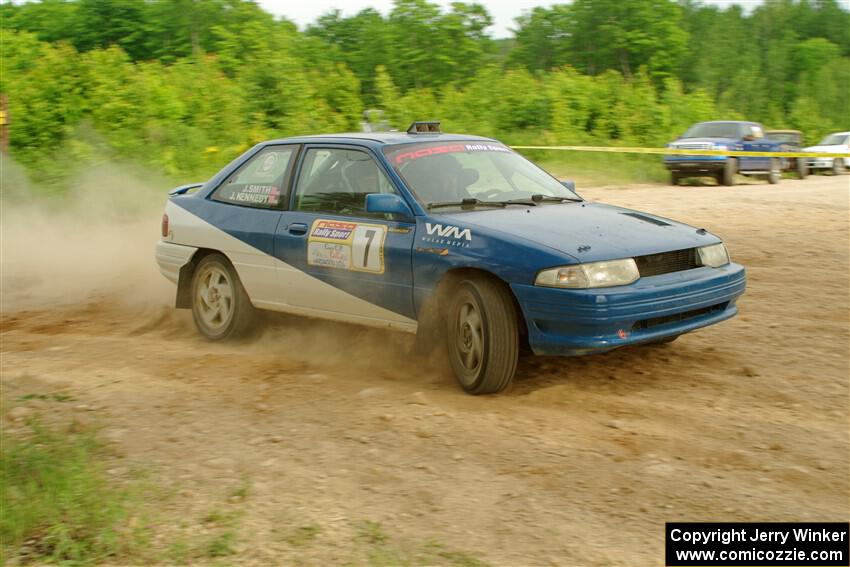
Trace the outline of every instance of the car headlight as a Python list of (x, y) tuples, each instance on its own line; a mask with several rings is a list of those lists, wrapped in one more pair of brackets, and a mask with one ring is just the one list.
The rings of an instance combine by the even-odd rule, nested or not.
[(548, 269), (539, 272), (535, 281), (535, 285), (549, 287), (572, 288), (594, 288), (627, 285), (637, 280), (640, 276), (638, 269), (634, 260), (630, 258), (626, 259), (587, 263)]
[(701, 247), (697, 249), (701, 265), (711, 267), (721, 267), (731, 262), (726, 247), (722, 242), (717, 244)]

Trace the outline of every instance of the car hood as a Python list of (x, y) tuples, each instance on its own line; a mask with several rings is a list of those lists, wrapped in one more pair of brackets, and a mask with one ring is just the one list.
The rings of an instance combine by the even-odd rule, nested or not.
[(623, 258), (703, 246), (719, 242), (717, 237), (706, 231), (662, 217), (615, 206), (584, 201), (580, 202), (550, 203), (527, 207), (509, 206), (504, 209), (485, 209), (443, 216), (447, 222), (469, 226), (474, 234), (477, 228), (500, 233), (502, 237), (523, 239), (564, 253), (582, 262)]
[(717, 144), (730, 145), (734, 144), (738, 142), (738, 140), (730, 138), (712, 138), (703, 137), (699, 138), (680, 138), (675, 140), (672, 144), (679, 144), (706, 143), (710, 143)]
[(811, 152), (838, 153), (842, 153), (847, 151), (847, 147), (843, 145), (821, 145), (817, 146), (805, 147), (802, 151)]

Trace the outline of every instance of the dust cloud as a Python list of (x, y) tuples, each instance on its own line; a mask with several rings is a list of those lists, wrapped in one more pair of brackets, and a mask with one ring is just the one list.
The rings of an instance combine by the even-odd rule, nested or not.
[(144, 173), (134, 166), (117, 163), (105, 163), (91, 167), (70, 182), (68, 191), (62, 195), (29, 179), (18, 164), (4, 155), (2, 164), (0, 212), (0, 308), (3, 312), (43, 308), (95, 301), (106, 296), (120, 303), (139, 307), (165, 305), (172, 301), (173, 287), (158, 272), (154, 258), (154, 245), (159, 236), (160, 221), (169, 181)]
[(71, 180), (68, 192), (61, 195), (51, 194), (51, 188), (32, 183), (20, 166), (4, 157), (2, 180), (2, 237), (0, 241), (0, 312), (13, 315), (22, 312), (63, 312), (101, 320), (106, 334), (122, 334), (195, 338), (211, 351), (232, 349), (257, 353), (278, 353), (297, 361), (332, 368), (344, 366), (355, 375), (391, 372), (405, 366), (412, 336), (398, 333), (260, 312), (256, 334), (234, 345), (212, 345), (193, 328), (190, 311), (173, 309), (175, 286), (160, 274), (153, 254), (167, 193), (174, 182), (148, 174), (132, 164), (104, 163)]

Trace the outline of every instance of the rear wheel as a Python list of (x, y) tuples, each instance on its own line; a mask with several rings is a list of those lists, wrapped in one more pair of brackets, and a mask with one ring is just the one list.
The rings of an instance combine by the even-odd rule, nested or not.
[(803, 179), (807, 177), (808, 173), (808, 166), (805, 160), (801, 158), (796, 158), (796, 169), (799, 179)]
[(737, 160), (733, 157), (728, 157), (725, 163), (724, 168), (721, 175), (721, 181), (723, 185), (728, 186), (735, 186), (735, 175), (737, 172)]
[(671, 185), (676, 186), (678, 185), (681, 178), (679, 174), (676, 172), (671, 172), (670, 178), (671, 180)]
[(518, 359), (519, 343), (518, 318), (510, 292), (496, 281), (481, 277), (466, 279), (459, 283), (449, 304), (447, 315), (447, 342), (449, 358), (458, 383), (467, 392), (474, 395), (496, 393), (505, 389), (511, 382), (515, 373)]
[(193, 319), (198, 330), (207, 338), (213, 340), (222, 340), (246, 335), (253, 327), (256, 316), (256, 312), (229, 261), (220, 254), (210, 254), (202, 259), (195, 271), (192, 282), (192, 307)]

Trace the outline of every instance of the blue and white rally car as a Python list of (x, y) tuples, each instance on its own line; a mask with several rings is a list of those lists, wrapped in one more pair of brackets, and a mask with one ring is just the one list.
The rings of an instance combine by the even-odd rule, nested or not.
[(437, 122), (417, 122), (406, 132), (307, 136), (262, 142), (232, 162), (206, 183), (183, 186), (170, 191), (156, 253), (161, 272), (177, 285), (176, 307), (191, 308), (198, 330), (211, 340), (228, 339), (251, 331), (258, 308), (417, 333), (417, 345), (432, 347), (444, 341), (458, 382), (470, 394), (496, 393), (511, 384), (521, 349), (541, 355), (578, 355), (602, 352), (632, 344), (668, 342), (682, 334), (728, 319), (737, 313), (736, 300), (745, 290), (745, 268), (730, 262), (725, 245), (713, 234), (661, 217), (583, 200), (573, 190), (495, 139), (440, 133)]

